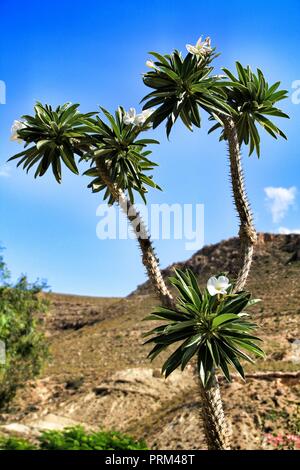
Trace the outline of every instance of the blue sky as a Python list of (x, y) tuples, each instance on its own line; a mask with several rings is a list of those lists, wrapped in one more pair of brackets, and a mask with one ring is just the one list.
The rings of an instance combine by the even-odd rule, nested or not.
[[(21, 149), (17, 144), (9, 141), (11, 122), (24, 114), (31, 114), (35, 99), (56, 105), (68, 101), (81, 103), (82, 111), (96, 110), (99, 103), (112, 111), (119, 105), (139, 107), (139, 101), (147, 93), (141, 79), (150, 50), (167, 53), (176, 48), (184, 52), (186, 43), (195, 43), (200, 35), (210, 35), (214, 44), (222, 54), (216, 61), (217, 72), (222, 65), (232, 69), (236, 60), (262, 69), (270, 82), (281, 80), (283, 87), (292, 92), (292, 83), (300, 78), (299, 50), (300, 44), (300, 9), (298, 1), (251, 1), (204, 2), (198, 1), (141, 1), (109, 2), (100, 0), (80, 1), (15, 1), (13, 11), (11, 1), (1, 0), (1, 31), (0, 79), (6, 83), (6, 105), (0, 103), (0, 243), (6, 247), (5, 258), (14, 277), (24, 271), (33, 281), (37, 276), (46, 278), (53, 291), (92, 295), (125, 295), (146, 279), (135, 240), (99, 240), (96, 236), (96, 211), (102, 196), (92, 194), (86, 189), (87, 179), (64, 173), (63, 185), (58, 185), (50, 175), (37, 180), (11, 165), (5, 166), (6, 159)], [(150, 191), (149, 203), (205, 203), (205, 243), (213, 243), (238, 233), (237, 221), (230, 196), (227, 172), (228, 166), (225, 147), (218, 143), (217, 134), (207, 136), (208, 123), (205, 118), (203, 128), (191, 134), (180, 123), (176, 126), (168, 143), (162, 127), (153, 133), (162, 144), (154, 148), (153, 159), (160, 164), (155, 171), (156, 181), (164, 188), (163, 192)], [(300, 105), (293, 104), (291, 98), (281, 105), (292, 119), (280, 123), (289, 138), (288, 142), (263, 137), (261, 161), (244, 153), (247, 186), (259, 231), (300, 230), (299, 212), (300, 190), (299, 127)], [(184, 240), (163, 240), (155, 242), (162, 266), (191, 256), (192, 252), (186, 250)], [(283, 188), (269, 193), (269, 203), (265, 188)]]

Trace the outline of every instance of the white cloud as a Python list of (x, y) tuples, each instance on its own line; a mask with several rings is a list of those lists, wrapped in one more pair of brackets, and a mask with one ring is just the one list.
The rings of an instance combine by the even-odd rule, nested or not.
[(265, 193), (266, 193), (268, 205), (272, 215), (273, 222), (276, 223), (280, 222), (285, 216), (290, 206), (294, 206), (297, 191), (297, 187), (286, 188), (280, 187), (274, 188), (276, 187), (268, 187), (264, 188)]
[(290, 229), (285, 227), (281, 227), (278, 229), (278, 233), (281, 234), (287, 235), (292, 234), (300, 234), (300, 228), (296, 229)]
[(11, 166), (10, 168), (7, 164), (3, 164), (5, 165), (0, 166), (0, 177), (8, 177), (10, 176)]

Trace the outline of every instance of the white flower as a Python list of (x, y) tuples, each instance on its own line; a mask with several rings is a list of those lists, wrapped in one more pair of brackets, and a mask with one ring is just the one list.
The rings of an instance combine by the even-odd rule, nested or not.
[(146, 66), (150, 68), (155, 68), (155, 65), (153, 61), (151, 60), (147, 60), (146, 62)]
[(134, 124), (134, 122), (136, 118), (136, 112), (135, 108), (130, 108), (128, 112), (125, 112), (125, 114), (123, 118), (123, 121), (125, 125)]
[(148, 109), (141, 112), (143, 113), (137, 114), (135, 108), (130, 108), (128, 112), (126, 112), (123, 118), (123, 121), (125, 125), (133, 124), (134, 125), (139, 126), (143, 126), (145, 122), (150, 116), (154, 111), (153, 109)]
[(218, 294), (226, 294), (227, 290), (230, 286), (229, 279), (225, 276), (219, 276), (218, 278), (214, 277), (212, 277), (208, 280), (207, 285), (207, 289), (210, 295), (214, 296)]
[(138, 114), (135, 119), (134, 124), (137, 126), (142, 126), (144, 124), (145, 120), (144, 116), (142, 114)]
[(26, 127), (25, 123), (18, 120), (14, 120), (13, 124), (11, 128), (11, 132), (12, 134), (10, 140), (13, 141), (17, 141), (18, 143), (22, 143), (22, 139), (19, 137), (18, 132), (20, 130)]
[(137, 115), (135, 119), (135, 124), (138, 126), (143, 126), (148, 118), (149, 118), (154, 111), (154, 109), (149, 109), (142, 111), (142, 113)]
[(211, 44), (211, 40), (208, 36), (203, 43), (202, 40), (202, 35), (197, 42), (196, 45), (192, 45), (188, 44), (187, 43), (186, 48), (191, 55), (201, 56), (199, 57), (204, 56), (212, 52)]
[(143, 122), (143, 123), (153, 114), (154, 110), (155, 109), (150, 108), (148, 109), (147, 109), (143, 111), (142, 111), (141, 115)]

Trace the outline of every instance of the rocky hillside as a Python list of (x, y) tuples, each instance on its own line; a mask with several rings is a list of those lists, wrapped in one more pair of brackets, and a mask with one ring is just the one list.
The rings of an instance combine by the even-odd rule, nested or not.
[[(147, 359), (147, 349), (143, 344), (142, 333), (149, 329), (149, 323), (141, 321), (157, 302), (147, 282), (126, 299), (98, 299), (70, 296), (50, 295), (53, 301), (50, 312), (43, 322), (43, 327), (48, 332), (52, 359), (45, 369), (41, 378), (29, 384), (19, 393), (10, 410), (0, 416), (3, 431), (33, 436), (42, 428), (60, 428), (77, 422), (91, 428), (101, 427), (118, 429), (128, 432), (136, 437), (144, 437), (151, 448), (166, 449), (185, 449), (205, 448), (199, 413), (200, 401), (193, 366), (183, 374), (176, 372), (167, 381), (159, 375), (163, 358), (158, 358), (151, 364)], [(265, 436), (273, 433), (294, 434), (300, 431), (299, 405), (300, 401), (300, 354), (299, 341), (300, 289), (300, 236), (261, 234), (248, 286), (264, 302), (253, 308), (253, 316), (260, 328), (259, 334), (263, 337), (267, 357), (253, 365), (245, 365), (248, 376), (246, 384), (236, 378), (230, 385), (222, 381), (222, 390), (226, 411), (233, 428), (234, 448), (251, 449), (266, 448)], [(238, 240), (233, 238), (215, 245), (205, 247), (184, 263), (177, 263), (164, 271), (165, 276), (170, 275), (174, 266), (182, 267), (189, 266), (199, 277), (200, 283), (204, 284), (209, 276), (225, 270), (234, 275), (238, 269)]]
[[(287, 267), (296, 266), (296, 273), (299, 266), (296, 261), (300, 261), (300, 235), (295, 234), (287, 235), (278, 235), (266, 233), (258, 233), (258, 243), (255, 250), (254, 259), (251, 275), (250, 283), (255, 287), (262, 282), (269, 284), (272, 279), (276, 277), (278, 271), (282, 271), (283, 277), (286, 273)], [(175, 263), (163, 270), (163, 274), (166, 279), (171, 276), (174, 268), (178, 268), (182, 269), (189, 268), (199, 277), (199, 282), (204, 284), (209, 277), (220, 272), (226, 272), (232, 277), (236, 276), (240, 267), (240, 259), (239, 254), (240, 244), (238, 238), (231, 238), (219, 243), (205, 246), (186, 261)], [(134, 294), (147, 294), (153, 291), (148, 281), (146, 283), (138, 287)]]
[(86, 296), (82, 296), (50, 293), (51, 294), (42, 294), (49, 302), (50, 311), (45, 315), (38, 317), (46, 332), (49, 335), (60, 333), (63, 330), (77, 330), (87, 325), (91, 325), (105, 319), (107, 310), (111, 306), (117, 303), (121, 299), (115, 298), (98, 298)]

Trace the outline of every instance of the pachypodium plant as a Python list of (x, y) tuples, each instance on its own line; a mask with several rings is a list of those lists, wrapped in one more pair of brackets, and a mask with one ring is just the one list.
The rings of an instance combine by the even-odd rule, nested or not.
[(20, 143), (24, 142), (25, 146), (24, 150), (11, 158), (10, 160), (18, 159), (17, 166), (23, 165), (23, 169), (28, 172), (32, 167), (35, 167), (35, 178), (43, 176), (51, 166), (54, 176), (58, 183), (61, 183), (62, 176), (61, 163), (62, 161), (72, 173), (79, 174), (75, 159), (75, 155), (84, 156), (84, 151), (82, 148), (82, 139), (86, 134), (88, 119), (93, 113), (84, 115), (78, 112), (79, 105), (75, 105), (65, 104), (54, 109), (47, 105), (43, 106), (39, 101), (34, 108), (35, 112), (35, 116), (24, 115), (22, 121), (14, 121), (11, 140), (15, 140)]
[[(267, 83), (262, 71), (258, 69), (256, 75), (249, 66), (243, 67), (238, 61), (236, 64), (237, 73), (237, 77), (232, 74), (228, 69), (222, 68), (228, 81), (223, 81), (218, 84), (225, 87), (227, 101), (234, 113), (234, 120), (237, 128), (239, 144), (249, 145), (249, 156), (255, 151), (260, 157), (260, 136), (256, 125), (258, 124), (271, 135), (275, 139), (280, 136), (287, 140), (286, 136), (267, 116), (289, 118), (289, 116), (276, 107), (275, 103), (287, 98), (287, 91), (283, 90), (278, 90), (280, 83), (279, 81), (271, 86)], [(219, 121), (210, 129), (209, 133), (217, 129), (222, 128), (221, 140), (227, 139), (225, 130)], [(214, 121), (214, 115), (209, 118)]]
[(154, 250), (149, 234), (140, 214), (134, 206), (134, 193), (138, 193), (146, 203), (147, 187), (160, 189), (149, 174), (157, 164), (148, 159), (151, 152), (146, 146), (160, 143), (154, 139), (141, 138), (141, 134), (147, 131), (152, 127), (150, 118), (153, 110), (146, 110), (139, 114), (132, 108), (127, 112), (120, 106), (114, 116), (102, 107), (101, 116), (95, 112), (83, 114), (78, 111), (79, 105), (67, 103), (54, 109), (50, 106), (36, 103), (34, 116), (24, 115), (21, 121), (15, 121), (12, 128), (12, 139), (25, 143), (23, 151), (13, 156), (10, 160), (18, 160), (17, 166), (22, 166), (27, 172), (35, 166), (35, 177), (43, 176), (50, 168), (59, 184), (62, 179), (62, 162), (72, 173), (79, 174), (78, 165), (80, 161), (86, 163), (90, 167), (83, 173), (93, 179), (87, 186), (94, 192), (104, 191), (104, 198), (110, 204), (117, 203), (125, 213), (136, 235), (142, 254), (142, 260), (154, 288), (164, 305), (169, 305), (172, 298), (159, 269), (159, 262)]
[[(184, 342), (163, 367), (167, 375), (197, 354), (200, 378), (200, 389), (204, 404), (202, 412), (209, 449), (226, 449), (230, 448), (228, 428), (225, 419), (215, 370), (220, 368), (228, 380), (230, 376), (228, 365), (236, 368), (243, 375), (239, 359), (251, 360), (243, 349), (262, 356), (262, 350), (255, 344), (256, 338), (249, 333), (253, 327), (242, 314), (242, 310), (251, 304), (250, 295), (244, 289), (251, 265), (256, 235), (251, 212), (245, 189), (241, 158), (241, 145), (248, 145), (250, 155), (254, 150), (260, 156), (260, 139), (257, 124), (273, 137), (285, 137), (284, 133), (271, 121), (271, 117), (287, 117), (275, 104), (287, 96), (287, 92), (279, 90), (279, 81), (270, 87), (259, 69), (255, 75), (250, 68), (237, 63), (237, 77), (225, 68), (222, 75), (215, 75), (212, 63), (218, 55), (209, 38), (203, 41), (201, 37), (195, 45), (188, 45), (185, 57), (177, 50), (165, 55), (152, 51), (153, 60), (146, 61), (150, 69), (143, 77), (143, 82), (153, 90), (143, 98), (144, 108), (138, 115), (132, 107), (127, 113), (121, 106), (113, 115), (101, 107), (101, 112), (80, 113), (77, 105), (66, 104), (55, 108), (37, 103), (34, 116), (23, 116), (23, 120), (14, 122), (12, 139), (24, 142), (24, 150), (13, 157), (26, 170), (36, 166), (35, 176), (43, 176), (50, 167), (57, 181), (61, 182), (62, 175), (61, 162), (73, 173), (78, 174), (78, 162), (87, 163), (89, 167), (84, 174), (92, 179), (88, 186), (94, 192), (104, 191), (104, 198), (110, 204), (118, 204), (125, 213), (136, 235), (142, 254), (142, 260), (150, 279), (163, 307), (156, 312), (156, 319), (170, 320), (171, 324), (162, 326), (152, 331), (150, 342), (156, 342), (151, 358), (181, 337)], [(139, 194), (145, 202), (148, 187), (160, 189), (153, 179), (151, 173), (156, 164), (148, 158), (151, 153), (146, 146), (157, 143), (154, 139), (140, 138), (140, 134), (165, 122), (168, 137), (177, 119), (181, 119), (189, 130), (201, 126), (201, 111), (206, 111), (210, 120), (215, 122), (210, 132), (221, 128), (220, 140), (228, 141), (231, 181), (235, 205), (240, 219), (241, 267), (232, 286), (227, 285), (227, 278), (223, 276), (210, 280), (206, 291), (201, 292), (192, 273), (179, 273), (171, 282), (181, 292), (177, 304), (163, 278), (150, 236), (144, 223), (134, 204), (134, 194)], [(188, 343), (196, 336), (195, 343)]]
[[(51, 106), (36, 103), (34, 116), (23, 115), (23, 121), (14, 121), (12, 139), (20, 142), (25, 141), (25, 149), (10, 159), (19, 159), (17, 166), (23, 165), (23, 169), (29, 170), (36, 165), (35, 177), (43, 176), (51, 166), (54, 176), (59, 184), (62, 178), (61, 162), (65, 164), (69, 170), (76, 174), (79, 174), (75, 156), (90, 162), (96, 166), (85, 173), (96, 178), (89, 185), (95, 192), (105, 189), (102, 181), (97, 172), (96, 164), (99, 159), (109, 162), (110, 171), (115, 182), (121, 189), (128, 191), (133, 202), (133, 190), (137, 190), (145, 200), (146, 186), (159, 187), (144, 173), (152, 170), (155, 164), (146, 158), (151, 152), (145, 152), (144, 147), (150, 143), (160, 143), (155, 140), (147, 139), (137, 140), (138, 135), (148, 127), (147, 118), (151, 115), (151, 111), (145, 111), (131, 120), (132, 109), (127, 114), (121, 106), (115, 114), (115, 118), (103, 108), (100, 108), (108, 120), (111, 127), (102, 120), (95, 112), (83, 114), (78, 111), (79, 104), (72, 105), (68, 103), (53, 110)], [(113, 203), (112, 195), (108, 191), (104, 198), (110, 197), (108, 202)], [(29, 149), (26, 147), (33, 144)]]
[(95, 120), (90, 119), (90, 128), (94, 133), (89, 136), (90, 143), (89, 152), (86, 158), (92, 157), (92, 167), (83, 174), (94, 177), (93, 181), (88, 185), (95, 193), (105, 189), (104, 199), (108, 199), (109, 204), (113, 204), (115, 199), (112, 190), (104, 181), (99, 173), (99, 169), (103, 161), (110, 174), (110, 178), (118, 188), (128, 192), (131, 203), (134, 203), (134, 190), (138, 193), (146, 204), (146, 186), (150, 187), (160, 189), (158, 185), (153, 181), (152, 176), (147, 176), (147, 172), (152, 171), (157, 164), (151, 161), (147, 158), (152, 152), (145, 149), (148, 144), (159, 144), (158, 140), (150, 139), (137, 139), (140, 133), (149, 129), (149, 118), (151, 115), (151, 110), (145, 111), (137, 116), (135, 109), (131, 108), (127, 114), (121, 106), (119, 108), (113, 117), (106, 109), (101, 108), (109, 123), (110, 127), (98, 115)]
[(224, 67), (223, 71), (226, 75), (215, 75), (212, 63), (217, 55), (208, 37), (203, 43), (201, 37), (195, 46), (187, 45), (188, 54), (184, 57), (176, 50), (170, 54), (162, 55), (155, 52), (150, 53), (157, 60), (150, 62), (151, 70), (144, 74), (144, 84), (154, 90), (143, 98), (144, 110), (157, 105), (152, 117), (154, 128), (166, 120), (166, 130), (168, 137), (176, 120), (180, 118), (188, 129), (201, 126), (200, 110), (208, 111), (209, 119), (217, 121), (210, 131), (221, 128), (221, 140), (225, 139), (228, 143), (230, 162), (230, 174), (235, 205), (240, 219), (240, 236), (243, 253), (243, 261), (236, 285), (236, 291), (243, 288), (250, 270), (253, 253), (253, 247), (257, 238), (254, 226), (250, 205), (246, 195), (241, 158), (241, 147), (243, 143), (250, 146), (250, 154), (255, 150), (260, 156), (260, 138), (256, 124), (258, 124), (273, 137), (281, 136), (285, 138), (284, 133), (269, 119), (273, 117), (289, 117), (274, 105), (278, 102), (287, 97), (287, 91), (279, 89), (280, 81), (270, 87), (259, 69), (256, 76), (249, 67), (244, 67), (237, 62), (238, 78)]
[(168, 137), (176, 120), (180, 118), (188, 129), (192, 131), (193, 125), (200, 128), (201, 124), (200, 108), (210, 112), (219, 113), (230, 116), (231, 109), (226, 102), (226, 92), (219, 86), (219, 78), (212, 75), (213, 68), (210, 63), (219, 55), (209, 45), (209, 38), (202, 45), (201, 37), (196, 46), (186, 45), (191, 52), (184, 58), (180, 52), (176, 50), (170, 55), (162, 55), (155, 52), (151, 52), (156, 61), (148, 61), (147, 65), (152, 69), (143, 76), (144, 84), (154, 90), (143, 98), (141, 102), (145, 102), (144, 110), (157, 106), (156, 110), (152, 114), (153, 127), (155, 128), (166, 120), (166, 129)]
[(184, 370), (188, 363), (196, 356), (198, 373), (205, 392), (202, 396), (207, 413), (204, 423), (208, 441), (215, 448), (230, 449), (230, 435), (223, 411), (220, 393), (214, 393), (216, 379), (215, 372), (219, 367), (227, 380), (231, 382), (230, 367), (234, 368), (244, 380), (244, 370), (239, 360), (253, 361), (248, 352), (264, 358), (264, 351), (256, 344), (260, 339), (252, 334), (256, 325), (248, 320), (248, 314), (244, 310), (260, 301), (251, 298), (251, 294), (245, 291), (233, 294), (234, 287), (226, 276), (222, 275), (210, 278), (204, 291), (200, 289), (193, 272), (189, 270), (185, 272), (176, 269), (176, 276), (169, 279), (179, 293), (177, 301), (173, 308), (158, 307), (145, 319), (165, 322), (144, 335), (152, 337), (144, 344), (153, 343), (154, 345), (148, 356), (152, 360), (169, 347), (175, 344), (179, 345), (164, 363), (162, 370), (166, 377), (179, 367)]
[[(228, 144), (231, 182), (234, 201), (240, 222), (239, 234), (241, 249), (241, 265), (231, 294), (242, 292), (246, 283), (250, 270), (257, 237), (250, 205), (246, 194), (241, 157), (241, 148), (243, 144), (249, 146), (249, 155), (255, 150), (260, 157), (260, 139), (257, 124), (275, 138), (279, 136), (286, 138), (284, 134), (271, 119), (271, 117), (289, 117), (276, 107), (276, 103), (287, 98), (287, 91), (279, 89), (280, 81), (270, 87), (260, 69), (255, 75), (249, 67), (244, 67), (237, 61), (237, 77), (227, 69), (223, 69), (224, 75), (214, 74), (213, 61), (217, 56), (215, 48), (212, 47), (210, 37), (203, 41), (200, 37), (196, 45), (186, 45), (187, 53), (185, 57), (176, 50), (169, 54), (149, 53), (156, 59), (146, 63), (151, 69), (143, 75), (145, 86), (152, 88), (151, 92), (143, 98), (144, 108), (157, 107), (152, 115), (154, 129), (165, 121), (168, 137), (178, 117), (190, 131), (195, 127), (201, 127), (201, 111), (207, 112), (209, 119), (216, 122), (209, 132), (221, 129), (220, 141), (225, 140)], [(202, 412), (209, 449), (229, 449), (228, 439), (224, 439), (224, 426), (222, 405), (218, 382), (214, 370), (210, 382), (199, 381), (204, 404)]]

